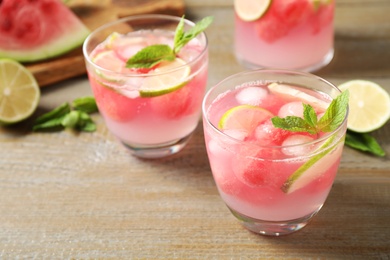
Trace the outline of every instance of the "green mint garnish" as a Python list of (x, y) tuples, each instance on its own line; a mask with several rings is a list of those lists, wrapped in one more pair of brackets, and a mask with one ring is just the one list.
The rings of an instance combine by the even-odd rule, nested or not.
[(71, 105), (66, 102), (61, 105), (37, 118), (35, 122), (33, 127), (33, 131), (59, 131), (65, 129), (72, 129), (80, 131), (92, 132), (96, 130), (96, 126), (95, 124), (89, 115), (90, 114), (98, 111), (96, 103), (94, 97), (82, 97), (74, 100)]
[(385, 151), (382, 148), (373, 136), (372, 136), (368, 133), (358, 133), (347, 130), (347, 132), (345, 142), (346, 145), (354, 149), (370, 153), (374, 155), (382, 157), (386, 155)]
[(179, 53), (182, 47), (184, 47), (188, 42), (194, 38), (200, 33), (204, 31), (213, 21), (213, 17), (205, 17), (192, 28), (186, 32), (184, 30), (184, 15), (180, 21), (176, 29), (174, 39), (174, 44), (173, 48), (165, 44), (161, 44), (151, 45), (142, 49), (133, 56), (127, 60), (126, 67), (129, 68), (151, 68), (163, 61), (173, 61), (176, 57), (177, 53)]
[(176, 56), (172, 50), (168, 45), (160, 44), (158, 45), (151, 45), (145, 48), (138, 52), (127, 61), (126, 67), (131, 68), (152, 68), (157, 64), (165, 60), (168, 61), (173, 61)]
[(349, 91), (345, 91), (338, 96), (334, 99), (332, 101), (322, 117), (318, 120), (316, 113), (313, 107), (307, 104), (303, 104), (304, 111), (303, 112), (303, 118), (295, 116), (288, 116), (284, 118), (276, 117), (271, 118), (272, 122), (275, 127), (294, 132), (307, 132), (311, 134), (317, 134), (321, 132), (329, 132), (333, 131), (338, 128), (345, 118), (347, 111), (349, 95)]

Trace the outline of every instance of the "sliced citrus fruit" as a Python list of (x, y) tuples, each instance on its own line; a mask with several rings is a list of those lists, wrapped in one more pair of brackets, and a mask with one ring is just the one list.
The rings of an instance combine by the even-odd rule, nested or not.
[(240, 18), (244, 21), (253, 21), (259, 19), (268, 9), (271, 3), (271, 0), (234, 0), (234, 7), (235, 11)]
[(155, 69), (149, 72), (142, 85), (140, 89), (140, 97), (151, 97), (163, 95), (174, 91), (184, 86), (188, 83), (191, 70), (184, 60), (177, 58), (173, 61), (167, 61), (162, 63)]
[(347, 127), (351, 130), (356, 132), (363, 133), (374, 131), (384, 125), (390, 118), (390, 95), (379, 85), (373, 82), (365, 80), (352, 80), (341, 84), (339, 87), (341, 91), (349, 90), (349, 111)]
[(249, 105), (240, 105), (230, 109), (226, 111), (220, 119), (218, 127), (223, 131), (232, 130), (238, 131), (241, 133), (245, 133), (246, 136), (250, 135), (256, 128), (256, 127), (270, 118), (274, 116), (272, 113), (267, 110), (260, 107)]
[(17, 123), (29, 117), (37, 108), (40, 98), (40, 89), (32, 73), (19, 63), (13, 60), (7, 59), (0, 59), (0, 123), (7, 124)]
[(103, 51), (99, 53), (94, 57), (92, 59), (93, 62), (97, 65), (103, 68), (108, 69), (112, 71), (119, 72), (123, 69), (125, 64), (124, 61), (119, 58), (114, 51), (110, 50), (106, 51)]
[(335, 147), (329, 148), (334, 142), (335, 136), (333, 135), (324, 142), (318, 149), (319, 153), (312, 157), (307, 161), (291, 175), (288, 178), (283, 184), (281, 188), (283, 192), (287, 193), (291, 193), (295, 191), (304, 187), (322, 175), (336, 162), (341, 155), (343, 146), (339, 143), (344, 139), (342, 139), (338, 142)]
[(271, 83), (273, 84), (268, 85), (268, 89), (269, 89), (271, 93), (293, 100), (299, 99), (300, 100), (304, 103), (309, 104), (319, 111), (325, 111), (328, 107), (330, 103), (328, 103), (316, 97), (310, 95), (292, 86), (285, 84)]

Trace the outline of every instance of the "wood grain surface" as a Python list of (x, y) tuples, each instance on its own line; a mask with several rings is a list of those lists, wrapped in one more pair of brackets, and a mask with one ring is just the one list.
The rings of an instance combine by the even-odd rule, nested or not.
[[(339, 172), (328, 199), (318, 215), (301, 231), (282, 237), (266, 237), (245, 230), (230, 213), (219, 196), (211, 174), (205, 149), (201, 123), (197, 128), (187, 147), (177, 155), (160, 160), (142, 160), (131, 156), (108, 131), (99, 113), (92, 116), (98, 125), (95, 133), (73, 133), (68, 131), (52, 133), (33, 133), (30, 129), (34, 117), (62, 103), (91, 93), (87, 78), (83, 75), (78, 77), (59, 82), (47, 88), (42, 88), (42, 97), (38, 110), (30, 120), (11, 127), (0, 127), (0, 259), (355, 259), (390, 259), (390, 123), (373, 133), (388, 154), (383, 158), (374, 157), (345, 147)], [(336, 8), (335, 32), (335, 56), (329, 66), (315, 73), (337, 84), (352, 79), (360, 78), (377, 82), (390, 92), (390, 0), (338, 0)], [(227, 76), (244, 70), (235, 60), (233, 52), (233, 1), (185, 0), (186, 16), (195, 21), (212, 14), (216, 19), (207, 31), (210, 55), (208, 88)]]
[[(104, 24), (126, 16), (143, 14), (156, 13), (166, 14), (180, 16), (184, 13), (184, 4), (183, 0), (69, 0), (68, 4), (71, 9), (83, 22), (91, 31), (99, 27)], [(82, 45), (74, 50), (61, 56), (55, 58), (34, 63), (25, 64), (29, 70), (33, 73), (40, 87), (46, 87), (63, 80), (82, 75), (86, 73), (85, 63), (82, 52)]]

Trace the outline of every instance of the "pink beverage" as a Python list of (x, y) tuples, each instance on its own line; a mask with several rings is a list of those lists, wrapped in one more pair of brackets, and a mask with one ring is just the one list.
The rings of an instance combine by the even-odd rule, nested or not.
[[(313, 75), (295, 72), (259, 70), (241, 73), (231, 76), (214, 87), (206, 94), (203, 105), (205, 141), (213, 176), (222, 199), (234, 215), (250, 230), (260, 234), (273, 235), (287, 234), (300, 229), (319, 211), (328, 196), (337, 172), (342, 152), (346, 127), (346, 119), (336, 131), (329, 133), (310, 134), (305, 132), (293, 132), (274, 127), (271, 118), (277, 116), (284, 118), (288, 116), (303, 116), (303, 103), (312, 105), (320, 118), (331, 101), (339, 92), (333, 85)], [(303, 168), (303, 174), (296, 179), (290, 177)]]
[[(100, 41), (88, 51), (87, 65), (89, 81), (101, 114), (109, 130), (136, 156), (151, 158), (161, 157), (178, 152), (184, 147), (199, 121), (201, 110), (201, 104), (206, 86), (208, 61), (206, 37), (203, 33), (199, 35), (182, 48), (173, 62), (165, 61), (149, 69), (126, 68), (126, 61), (142, 49), (151, 45), (160, 44), (173, 45), (175, 28), (180, 18), (158, 15), (152, 15), (132, 18), (121, 22), (122, 28), (127, 21), (134, 29), (128, 33), (129, 28), (124, 32), (120, 32), (121, 27), (117, 26), (111, 30), (104, 28), (100, 32), (110, 31), (108, 37), (100, 37)], [(191, 27), (193, 23), (186, 21), (186, 27)]]
[(259, 67), (292, 69), (306, 71), (314, 71), (326, 65), (332, 60), (334, 52), (333, 46), (334, 36), (333, 18), (335, 5), (333, 0), (271, 0), (270, 4), (261, 17), (248, 21), (245, 16), (245, 12), (237, 11), (238, 5), (242, 5), (248, 0), (235, 0), (235, 51), (237, 59), (245, 66), (251, 68), (261, 68)]

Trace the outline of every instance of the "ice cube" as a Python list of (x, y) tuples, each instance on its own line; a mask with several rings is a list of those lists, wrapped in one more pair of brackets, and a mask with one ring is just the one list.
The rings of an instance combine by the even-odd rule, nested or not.
[(299, 134), (295, 134), (288, 137), (283, 141), (282, 146), (291, 146), (289, 147), (282, 148), (283, 153), (290, 156), (303, 156), (309, 154), (314, 148), (314, 146), (309, 144), (304, 144), (314, 140), (315, 139), (311, 137), (306, 135)]
[(248, 136), (248, 132), (244, 130), (240, 129), (227, 129), (223, 131), (225, 134), (238, 140), (243, 141), (244, 141), (247, 136)]
[(244, 104), (249, 105), (257, 106), (260, 105), (261, 101), (266, 98), (268, 94), (267, 90), (264, 89), (259, 87), (253, 87), (255, 86), (251, 87), (247, 87), (240, 90), (235, 96), (238, 103), (244, 105)]
[(295, 116), (304, 118), (303, 117), (303, 106), (302, 102), (297, 101), (295, 102), (291, 102), (286, 104), (281, 107), (278, 113), (278, 116), (282, 118), (284, 118), (288, 116)]
[(255, 136), (256, 142), (260, 144), (261, 145), (281, 145), (283, 141), (291, 132), (279, 128), (275, 128), (273, 125), (271, 120), (267, 120), (267, 121), (260, 125), (255, 129)]

